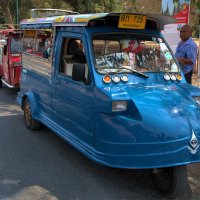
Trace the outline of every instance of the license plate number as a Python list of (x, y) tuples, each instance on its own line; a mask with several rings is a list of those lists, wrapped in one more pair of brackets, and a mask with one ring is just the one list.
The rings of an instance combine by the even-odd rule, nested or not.
[(145, 15), (141, 15), (125, 14), (121, 14), (119, 19), (118, 28), (136, 29), (144, 29), (146, 24), (146, 17)]

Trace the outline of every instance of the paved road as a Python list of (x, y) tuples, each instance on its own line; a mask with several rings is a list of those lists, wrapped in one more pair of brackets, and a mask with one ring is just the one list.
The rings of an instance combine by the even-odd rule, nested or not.
[[(158, 194), (153, 185), (148, 172), (141, 170), (125, 170), (109, 168), (97, 165), (83, 156), (69, 145), (45, 127), (38, 131), (30, 131), (25, 128), (23, 118), (23, 114), (15, 101), (17, 91), (12, 89), (4, 88), (0, 90), (0, 200), (146, 200), (165, 199)], [(189, 168), (189, 179), (193, 192), (193, 199), (199, 199), (200, 193), (200, 165), (191, 165)]]

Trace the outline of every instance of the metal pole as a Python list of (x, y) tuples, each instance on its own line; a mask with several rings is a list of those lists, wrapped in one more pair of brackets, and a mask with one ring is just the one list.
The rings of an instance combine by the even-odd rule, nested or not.
[(197, 85), (199, 88), (200, 86), (200, 25), (199, 27), (199, 42), (198, 55), (198, 61), (197, 65), (198, 73), (197, 80), (198, 78)]
[[(197, 54), (198, 58), (197, 69), (198, 70), (197, 73), (197, 86), (200, 87), (200, 26), (198, 26), (199, 30), (199, 42), (198, 55)], [(199, 23), (200, 21), (200, 10), (197, 10), (196, 12), (199, 16)]]
[(16, 23), (18, 26), (18, 0), (16, 0)]

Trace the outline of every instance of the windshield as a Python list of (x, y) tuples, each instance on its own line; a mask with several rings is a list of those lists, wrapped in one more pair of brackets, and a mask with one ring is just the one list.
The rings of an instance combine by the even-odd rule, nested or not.
[(93, 36), (93, 48), (95, 60), (95, 67), (98, 72), (102, 74), (115, 73), (120, 73), (125, 72), (130, 73), (130, 69), (140, 72), (178, 72), (178, 68), (175, 62), (171, 53), (165, 43), (163, 39), (159, 37), (150, 35), (134, 34), (97, 34)]
[(13, 54), (22, 52), (21, 51), (20, 39), (18, 38), (12, 38), (11, 43), (11, 53)]

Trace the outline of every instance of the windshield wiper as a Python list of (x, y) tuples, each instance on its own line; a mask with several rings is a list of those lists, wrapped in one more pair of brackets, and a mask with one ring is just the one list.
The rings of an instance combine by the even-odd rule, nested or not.
[[(111, 66), (115, 65), (119, 66), (115, 68), (118, 69), (125, 69), (137, 74), (138, 74), (146, 78), (150, 77), (149, 76), (143, 73), (133, 69), (134, 68), (132, 68), (128, 66), (123, 66), (121, 63), (120, 64), (114, 56), (106, 56), (108, 57), (104, 56), (103, 57), (105, 61), (108, 65), (108, 66), (113, 67)], [(112, 64), (114, 65), (110, 65), (109, 61), (108, 63), (108, 58), (113, 60), (116, 62), (114, 63)]]
[(146, 78), (150, 77), (146, 74), (142, 72), (140, 72), (136, 70), (134, 70), (134, 69), (127, 66), (121, 66), (116, 68), (104, 67), (96, 67), (96, 69), (102, 69), (117, 70), (118, 71), (123, 69), (128, 70), (132, 72), (140, 75)]
[(125, 69), (137, 74), (138, 74), (146, 78), (150, 77), (146, 74), (142, 72), (140, 72), (136, 70), (133, 69), (133, 68), (126, 66), (122, 66), (116, 69)]

